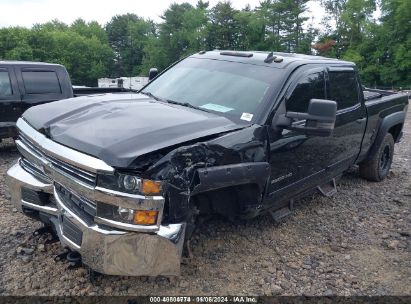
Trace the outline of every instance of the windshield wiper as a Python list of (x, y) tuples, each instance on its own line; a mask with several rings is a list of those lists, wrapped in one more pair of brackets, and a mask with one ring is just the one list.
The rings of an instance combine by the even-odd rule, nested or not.
[(164, 100), (156, 96), (150, 92), (144, 91), (140, 91), (140, 93), (153, 98), (154, 99), (158, 101), (164, 101)]
[(199, 110), (210, 113), (211, 112), (206, 109), (199, 107), (193, 105), (187, 102), (179, 102), (168, 99), (165, 100), (168, 102), (168, 103), (178, 105), (187, 107)]
[(166, 102), (172, 104), (183, 106), (199, 110), (210, 113), (208, 110), (200, 107), (195, 106), (187, 102), (178, 102), (173, 100), (167, 99), (163, 99), (157, 96), (156, 96), (150, 92), (145, 91), (141, 91), (140, 93), (148, 96), (158, 101), (161, 101)]

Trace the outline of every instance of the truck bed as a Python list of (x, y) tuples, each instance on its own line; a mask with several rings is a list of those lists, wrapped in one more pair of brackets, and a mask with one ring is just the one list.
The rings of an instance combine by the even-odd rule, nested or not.
[(394, 95), (398, 93), (382, 90), (368, 88), (365, 88), (363, 91), (365, 101), (367, 101), (379, 98), (383, 96), (385, 96)]
[[(367, 112), (367, 124), (361, 150), (360, 159), (366, 157), (372, 146), (375, 141), (375, 137), (377, 136), (376, 131), (380, 129), (380, 126), (383, 120), (387, 117), (394, 114), (399, 115), (405, 115), (407, 110), (408, 100), (408, 96), (402, 93), (398, 93), (380, 90), (366, 89), (364, 93), (365, 104)], [(397, 143), (401, 137), (400, 130), (402, 129), (399, 126), (397, 135), (396, 130), (392, 130), (394, 139)]]

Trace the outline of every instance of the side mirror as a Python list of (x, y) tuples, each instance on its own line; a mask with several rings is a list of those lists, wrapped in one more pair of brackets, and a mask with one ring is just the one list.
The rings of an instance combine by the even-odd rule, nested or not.
[[(331, 100), (315, 99), (311, 99), (309, 104), (307, 113), (290, 112), (286, 112), (285, 116), (286, 120), (288, 117), (289, 124), (281, 126), (286, 129), (287, 129), (301, 132), (308, 135), (322, 136), (326, 137), (332, 135), (336, 119), (337, 103)], [(292, 124), (292, 120), (298, 120), (296, 121), (306, 120), (305, 125)], [(282, 121), (284, 124), (284, 119)]]
[(151, 68), (149, 71), (149, 81), (150, 81), (155, 78), (158, 74), (158, 69), (156, 68)]

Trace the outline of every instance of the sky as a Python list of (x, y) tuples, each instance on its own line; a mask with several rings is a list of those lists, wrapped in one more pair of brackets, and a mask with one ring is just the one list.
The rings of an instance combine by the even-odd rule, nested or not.
[[(44, 23), (53, 19), (57, 19), (65, 23), (70, 24), (79, 17), (87, 21), (96, 21), (104, 25), (115, 15), (130, 13), (134, 13), (141, 17), (149, 18), (157, 22), (161, 21), (160, 17), (173, 1), (177, 3), (188, 2), (195, 5), (198, 0), (147, 0), (143, 1), (139, 0), (113, 0), (109, 1), (105, 0), (0, 0), (0, 27), (17, 26), (31, 27), (35, 23)], [(310, 1), (308, 6), (310, 10), (306, 12), (306, 16), (312, 18), (315, 25), (319, 24), (324, 13), (318, 2)], [(248, 3), (253, 8), (259, 4), (260, 0), (231, 0), (233, 6), (238, 9), (243, 9)], [(212, 8), (219, 0), (208, 0)]]

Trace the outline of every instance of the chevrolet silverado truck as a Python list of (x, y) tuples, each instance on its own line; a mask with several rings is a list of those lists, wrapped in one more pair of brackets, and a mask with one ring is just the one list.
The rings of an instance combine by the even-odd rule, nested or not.
[(17, 135), (16, 122), (25, 110), (33, 106), (83, 95), (112, 92), (123, 92), (127, 89), (119, 88), (104, 88), (72, 87), (70, 78), (64, 66), (56, 64), (37, 62), (13, 61), (0, 61), (0, 142), (2, 138), (14, 137)]
[(269, 211), (277, 221), (291, 212), (295, 199), (315, 191), (328, 195), (335, 194), (335, 180), (350, 167), (358, 163), (361, 176), (371, 181), (381, 181), (387, 176), (393, 157), (395, 143), (400, 141), (409, 99), (404, 95), (369, 90), (364, 92), (354, 63), (320, 57), (292, 54), (259, 52), (209, 51), (195, 54), (178, 62), (157, 76), (138, 93), (86, 96), (33, 107), (26, 111), (17, 123), (19, 135), (16, 144), (22, 156), (6, 175), (14, 206), (29, 216), (38, 219), (54, 230), (63, 246), (80, 255), (83, 263), (95, 271), (106, 274), (134, 276), (179, 275), (183, 246), (193, 233), (200, 216), (217, 214), (229, 218), (250, 218)]

